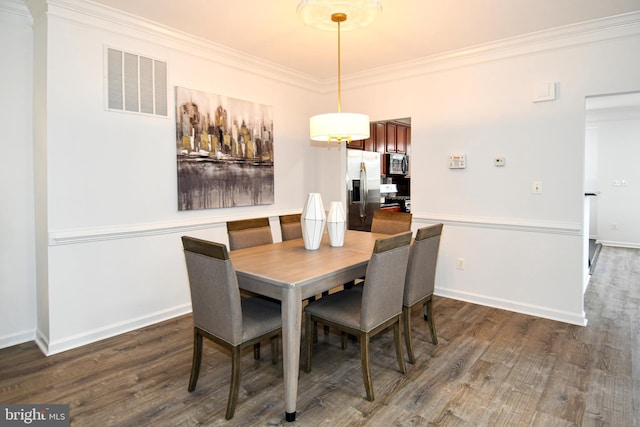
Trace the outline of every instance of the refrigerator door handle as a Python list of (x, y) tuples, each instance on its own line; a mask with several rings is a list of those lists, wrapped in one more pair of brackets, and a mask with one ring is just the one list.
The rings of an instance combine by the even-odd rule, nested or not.
[(359, 210), (360, 218), (363, 225), (365, 223), (366, 215), (366, 207), (368, 191), (367, 184), (367, 173), (365, 163), (361, 161), (360, 170), (360, 203)]

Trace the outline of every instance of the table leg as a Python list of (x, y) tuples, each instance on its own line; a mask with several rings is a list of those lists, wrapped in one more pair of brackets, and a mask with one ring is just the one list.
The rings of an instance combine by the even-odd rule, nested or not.
[(283, 289), (281, 312), (282, 317), (283, 349), (284, 390), (285, 406), (285, 419), (290, 422), (295, 421), (296, 415), (297, 392), (298, 384), (300, 349), (300, 341), (302, 310), (302, 302), (299, 288), (294, 287)]

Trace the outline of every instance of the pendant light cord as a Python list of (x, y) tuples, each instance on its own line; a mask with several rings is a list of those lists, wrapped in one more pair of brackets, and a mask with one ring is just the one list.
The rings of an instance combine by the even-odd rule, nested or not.
[(341, 111), (341, 41), (340, 37), (341, 33), (340, 28), (340, 21), (338, 21), (338, 76), (338, 113), (342, 112)]

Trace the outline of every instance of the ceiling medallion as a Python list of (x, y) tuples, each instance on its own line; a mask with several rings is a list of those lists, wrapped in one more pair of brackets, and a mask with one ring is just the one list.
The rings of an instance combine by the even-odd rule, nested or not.
[(336, 31), (336, 25), (331, 19), (332, 15), (339, 13), (346, 15), (349, 19), (342, 22), (340, 30), (345, 31), (363, 27), (370, 24), (382, 10), (382, 3), (378, 0), (301, 0), (297, 8), (297, 13), (306, 25), (325, 30)]

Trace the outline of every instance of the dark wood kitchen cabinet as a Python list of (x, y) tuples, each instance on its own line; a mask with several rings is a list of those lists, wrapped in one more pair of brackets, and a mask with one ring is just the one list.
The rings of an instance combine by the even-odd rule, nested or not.
[(382, 156), (385, 154), (386, 150), (385, 142), (386, 138), (386, 122), (373, 122), (372, 125), (372, 133), (374, 136), (374, 142), (371, 151), (375, 151), (379, 152)]
[(364, 150), (366, 140), (352, 140), (347, 143), (347, 148), (351, 149), (355, 149)]
[(397, 153), (406, 154), (408, 151), (408, 147), (410, 143), (410, 126), (400, 123), (387, 122), (386, 125), (386, 136), (385, 147), (387, 153)]
[(381, 158), (381, 175), (386, 174), (386, 153), (394, 153), (409, 154), (410, 150), (411, 136), (411, 126), (401, 122), (388, 121), (386, 122), (370, 122), (370, 138), (363, 140), (355, 140), (348, 143), (346, 148), (380, 152)]
[(385, 149), (387, 153), (396, 153), (396, 136), (397, 124), (390, 122), (386, 123), (386, 128)]
[(396, 152), (398, 153), (407, 154), (410, 138), (410, 127), (405, 125), (398, 124), (396, 127)]

